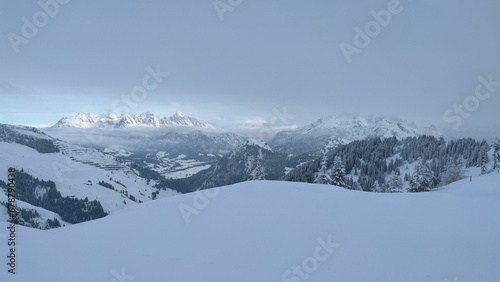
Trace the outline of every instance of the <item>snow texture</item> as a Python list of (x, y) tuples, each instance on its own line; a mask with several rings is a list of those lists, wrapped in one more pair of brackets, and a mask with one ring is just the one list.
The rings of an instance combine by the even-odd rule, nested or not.
[[(500, 190), (498, 186), (499, 174), (489, 174), (470, 180), (459, 181), (432, 192), (422, 193), (398, 193), (384, 194), (353, 191), (329, 185), (260, 181), (249, 182), (161, 199), (130, 207), (98, 220), (46, 231), (17, 226), (17, 275), (8, 274), (5, 262), (1, 264), (0, 281), (18, 282), (37, 281), (65, 282), (112, 281), (175, 281), (179, 282), (214, 281), (253, 281), (268, 282), (282, 281), (383, 282), (497, 281), (500, 276), (500, 218)], [(0, 253), (5, 260), (7, 223), (0, 223)]]

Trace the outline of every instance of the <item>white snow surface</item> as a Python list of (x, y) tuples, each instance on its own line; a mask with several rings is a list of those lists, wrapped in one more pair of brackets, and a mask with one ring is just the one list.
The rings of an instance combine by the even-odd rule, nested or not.
[[(46, 231), (17, 226), (17, 256), (16, 275), (7, 273), (7, 223), (0, 223), (0, 253), (3, 261), (0, 265), (0, 281), (22, 282), (35, 281), (67, 282), (110, 281), (159, 281), (194, 282), (201, 281), (234, 282), (299, 281), (392, 282), (497, 281), (500, 276), (500, 174), (491, 174), (451, 184), (433, 192), (388, 194), (358, 192), (332, 186), (285, 182), (255, 181), (165, 198), (125, 208), (99, 220)], [(196, 211), (188, 217), (180, 209)], [(298, 269), (303, 278), (293, 272)]]

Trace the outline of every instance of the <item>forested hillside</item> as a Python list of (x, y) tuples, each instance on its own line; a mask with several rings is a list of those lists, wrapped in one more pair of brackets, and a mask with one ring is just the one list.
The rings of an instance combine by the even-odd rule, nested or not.
[[(79, 199), (71, 197), (63, 197), (56, 187), (55, 183), (51, 181), (47, 181), (36, 178), (27, 173), (22, 169), (16, 172), (16, 185), (19, 189), (16, 189), (16, 199), (45, 209), (53, 212), (59, 214), (64, 221), (71, 223), (79, 223), (103, 217), (107, 215), (99, 201), (95, 200), (83, 199)], [(28, 226), (34, 225), (33, 218), (38, 217), (35, 211), (26, 210), (21, 215), (21, 224), (26, 221)], [(6, 182), (0, 181), (0, 187), (5, 191), (7, 187)]]
[[(41, 153), (54, 153), (59, 152), (59, 148), (54, 144), (53, 139), (47, 136), (36, 128), (28, 127), (18, 127), (16, 128), (10, 125), (0, 124), (0, 141), (11, 143), (16, 143), (30, 147), (36, 150)], [(24, 132), (22, 134), (17, 130), (23, 130)]]
[[(408, 191), (425, 191), (461, 179), (463, 175), (463, 170), (470, 167), (482, 167), (482, 172), (486, 173), (494, 168), (488, 166), (490, 145), (485, 141), (479, 141), (469, 138), (454, 140), (447, 142), (442, 138), (438, 138), (431, 136), (409, 137), (400, 141), (395, 138), (374, 138), (354, 141), (348, 144), (339, 146), (325, 155), (313, 161), (306, 163), (287, 174), (283, 179), (289, 181), (314, 183), (333, 184), (351, 189), (367, 191), (386, 192), (402, 191), (403, 182), (407, 182)], [(334, 181), (335, 177), (344, 181)]]

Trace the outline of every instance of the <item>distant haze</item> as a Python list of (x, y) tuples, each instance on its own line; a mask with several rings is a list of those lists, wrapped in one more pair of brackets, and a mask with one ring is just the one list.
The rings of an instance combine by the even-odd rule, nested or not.
[[(336, 1), (244, 1), (224, 12), (218, 12), (211, 1), (80, 1), (40, 1), (1, 1), (0, 6), (0, 94), (2, 104), (0, 123), (54, 125), (60, 118), (82, 112), (107, 113), (122, 111), (138, 114), (148, 110), (164, 117), (180, 111), (203, 121), (230, 126), (261, 123), (287, 128), (308, 124), (323, 116), (342, 112), (393, 115), (425, 125), (437, 125), (456, 135), (474, 133), (495, 136), (499, 133), (500, 85), (500, 39), (498, 35), (500, 2), (492, 0), (476, 1), (396, 1), (392, 0)], [(42, 8), (39, 3), (57, 3)]]

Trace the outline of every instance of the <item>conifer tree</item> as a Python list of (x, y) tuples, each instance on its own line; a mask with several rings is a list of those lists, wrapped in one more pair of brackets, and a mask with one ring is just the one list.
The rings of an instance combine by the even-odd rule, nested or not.
[(489, 173), (489, 172), (486, 166), (486, 162), (485, 164), (484, 162), (481, 168), (481, 174), (485, 174)]
[(340, 156), (335, 156), (331, 174), (332, 184), (338, 186), (343, 187), (347, 187), (345, 177), (346, 173), (345, 171), (345, 167)]
[(497, 138), (496, 142), (492, 146), (494, 150), (493, 161), (493, 170), (500, 168), (499, 161), (500, 163), (500, 138), (497, 137)]
[(442, 174), (441, 179), (441, 183), (442, 185), (446, 185), (448, 184), (462, 179), (464, 175), (464, 170), (463, 165), (461, 161), (450, 161), (446, 166)]
[(434, 174), (430, 168), (427, 162), (420, 158), (419, 158), (418, 162), (415, 168), (415, 170), (410, 180), (410, 186), (408, 189), (409, 192), (416, 192), (429, 191), (433, 187), (434, 179)]
[(393, 171), (388, 182), (389, 187), (389, 191), (387, 192), (401, 192), (403, 184), (401, 177), (397, 171)]
[(314, 183), (323, 184), (332, 184), (332, 180), (330, 176), (327, 171), (328, 159), (326, 156), (323, 156), (320, 163), (320, 167), (317, 173), (315, 178)]

